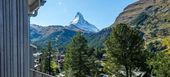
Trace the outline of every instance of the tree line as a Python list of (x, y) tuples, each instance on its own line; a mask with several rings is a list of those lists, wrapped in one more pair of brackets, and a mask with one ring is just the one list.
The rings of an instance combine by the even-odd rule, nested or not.
[[(121, 23), (122, 24), (117, 24), (115, 27), (114, 26), (110, 35), (107, 39), (104, 44), (104, 48), (97, 48), (89, 47), (87, 41), (83, 35), (83, 34), (79, 33), (72, 39), (71, 43), (67, 46), (65, 55), (64, 60), (64, 65), (63, 74), (67, 77), (99, 77), (102, 75), (109, 75), (109, 77), (115, 76), (116, 77), (142, 77), (140, 76), (146, 77), (150, 77), (153, 75), (157, 77), (170, 77), (170, 57), (169, 53), (170, 49), (170, 42), (169, 38), (165, 38), (162, 43), (166, 46), (166, 50), (159, 52), (153, 52), (147, 49), (144, 37), (144, 33), (137, 29)], [(42, 71), (49, 74), (54, 75), (61, 73), (55, 60), (55, 55), (56, 55), (51, 46), (50, 42), (47, 48), (43, 53), (41, 57), (41, 61), (40, 66)], [(144, 72), (142, 73), (137, 76), (137, 72), (138, 74), (140, 72)]]

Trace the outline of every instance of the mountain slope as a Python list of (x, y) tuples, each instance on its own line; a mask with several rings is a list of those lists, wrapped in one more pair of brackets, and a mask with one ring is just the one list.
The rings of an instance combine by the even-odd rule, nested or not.
[[(141, 31), (145, 33), (145, 37), (147, 42), (150, 42), (156, 40), (162, 39), (163, 37), (170, 36), (170, 0), (140, 0), (136, 2), (131, 4), (125, 8), (123, 12), (119, 15), (113, 25), (109, 27), (98, 32), (98, 29), (93, 25), (87, 22), (81, 14), (82, 13), (77, 13), (77, 14), (70, 24), (71, 25), (69, 25), (65, 27), (61, 27), (61, 30), (52, 30), (50, 28), (46, 29), (37, 27), (35, 28), (39, 28), (37, 30), (31, 29), (33, 30), (31, 31), (36, 33), (31, 33), (32, 35), (31, 39), (32, 37), (36, 42), (35, 43), (42, 45), (46, 43), (45, 41), (50, 40), (55, 41), (53, 42), (57, 44), (54, 46), (60, 46), (58, 45), (64, 46), (68, 43), (75, 34), (80, 31), (85, 33), (85, 35), (89, 42), (89, 45), (95, 47), (103, 47), (103, 44), (111, 32), (111, 28), (115, 26), (116, 24), (121, 23), (126, 23), (132, 26), (133, 27), (140, 29)], [(59, 37), (58, 41), (53, 39), (56, 39), (56, 37)], [(37, 38), (41, 40), (39, 40), (37, 41)], [(45, 32), (48, 31), (49, 29), (49, 32)], [(46, 35), (46, 37), (43, 36)], [(42, 33), (41, 31), (42, 29)]]
[(32, 24), (30, 26), (30, 37), (31, 41), (36, 41), (42, 38), (42, 36), (43, 36), (41, 32), (44, 27), (38, 25)]
[(51, 41), (54, 48), (59, 47), (57, 48), (62, 48), (66, 46), (71, 40), (74, 35), (76, 35), (77, 32), (73, 31), (74, 30), (69, 30), (62, 26), (56, 25), (44, 27), (42, 26), (38, 26), (42, 28), (40, 29), (36, 27), (38, 25), (31, 25), (30, 28), (30, 34), (31, 32), (30, 36), (31, 42), (32, 43), (38, 46), (39, 47), (43, 47), (47, 46), (48, 42)]
[(125, 8), (124, 12), (121, 13), (118, 17), (115, 23), (115, 24), (120, 23), (127, 23), (133, 27), (139, 28), (140, 30), (144, 32), (146, 36), (146, 40), (149, 41), (154, 40), (165, 37), (170, 35), (170, 0), (140, 0), (132, 4)]
[(100, 47), (100, 48), (104, 46), (104, 43), (107, 38), (110, 34), (112, 30), (112, 28), (108, 27), (109, 28), (105, 28), (103, 29), (99, 32), (89, 35), (86, 36), (88, 41), (90, 42), (88, 42), (89, 46), (94, 47)]
[(78, 12), (75, 17), (71, 22), (69, 26), (54, 25), (46, 26), (46, 27), (38, 25), (32, 24), (30, 26), (30, 38), (31, 43), (32, 43), (40, 47), (44, 47), (47, 46), (48, 42), (51, 41), (53, 45), (53, 47), (63, 48), (67, 47), (66, 46), (71, 40), (77, 32), (81, 32), (85, 35), (90, 35), (95, 33), (99, 31), (96, 27), (85, 20), (82, 14)]
[[(94, 35), (89, 39), (91, 39), (90, 44), (94, 45), (92, 46), (100, 45), (100, 47), (104, 45), (103, 44), (106, 39), (110, 33), (111, 32), (111, 28), (115, 26), (116, 24), (121, 23), (125, 23), (130, 25), (139, 29), (143, 32), (145, 33), (146, 42), (148, 43), (151, 42), (159, 40), (163, 38), (164, 37), (170, 37), (170, 0), (140, 0), (127, 6), (122, 13), (120, 13), (113, 25), (110, 26), (108, 31), (102, 30)], [(103, 35), (101, 34), (104, 33), (109, 33), (105, 35)], [(104, 39), (104, 41), (100, 41), (102, 40), (100, 38)], [(95, 38), (97, 39), (92, 39)]]

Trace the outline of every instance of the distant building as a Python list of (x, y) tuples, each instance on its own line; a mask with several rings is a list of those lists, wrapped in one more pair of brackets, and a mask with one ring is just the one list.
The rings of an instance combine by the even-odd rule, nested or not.
[(59, 71), (61, 72), (63, 70), (64, 64), (64, 59), (65, 55), (61, 55), (63, 54), (57, 56), (57, 62), (59, 66)]
[(37, 59), (34, 57), (36, 57), (35, 53), (39, 52), (38, 51), (36, 46), (32, 44), (30, 46), (30, 68), (33, 69), (34, 69), (34, 67), (36, 64), (35, 60)]

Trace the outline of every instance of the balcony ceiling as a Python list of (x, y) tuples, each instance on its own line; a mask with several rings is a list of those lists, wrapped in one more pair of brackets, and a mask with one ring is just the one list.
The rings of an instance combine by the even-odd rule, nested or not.
[(32, 12), (40, 7), (40, 0), (28, 0), (29, 10), (29, 12)]
[(36, 0), (28, 0), (28, 4), (30, 5), (34, 3)]

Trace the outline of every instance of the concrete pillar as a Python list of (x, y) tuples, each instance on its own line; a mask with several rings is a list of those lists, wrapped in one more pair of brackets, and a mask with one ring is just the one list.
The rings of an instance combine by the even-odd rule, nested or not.
[(30, 77), (29, 74), (29, 19), (27, 10), (28, 12), (27, 0), (0, 0), (0, 77)]

